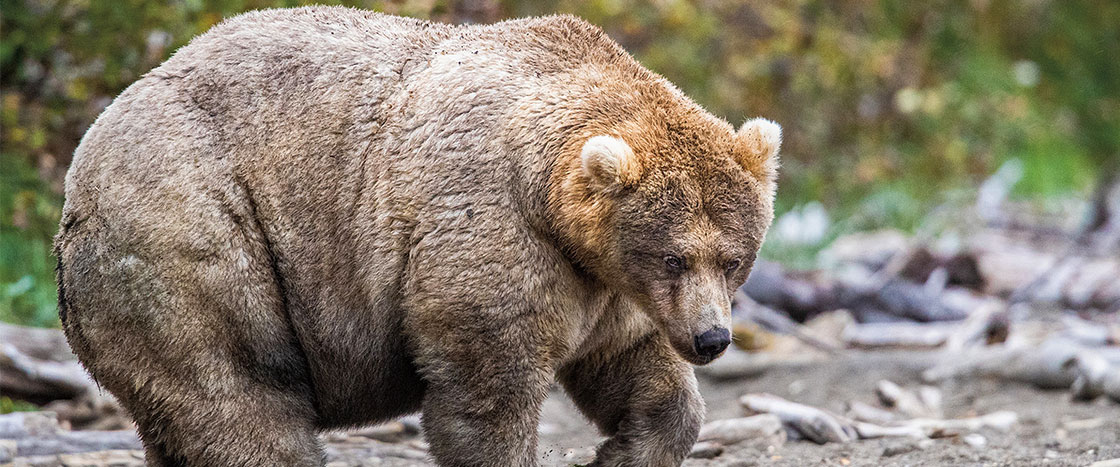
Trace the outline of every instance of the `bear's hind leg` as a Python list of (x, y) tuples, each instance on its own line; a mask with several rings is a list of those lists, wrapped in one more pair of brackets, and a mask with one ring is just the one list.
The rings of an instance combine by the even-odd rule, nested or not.
[(62, 325), (75, 354), (102, 386), (113, 394), (135, 419), (150, 462), (155, 465), (318, 466), (324, 462), (314, 427), (318, 417), (306, 359), (293, 332), (270, 271), (247, 244), (199, 258), (180, 254), (173, 248), (158, 249), (145, 243), (124, 244), (119, 238), (131, 234), (127, 228), (74, 233), (61, 244), (59, 279), (65, 286), (66, 313)]
[(704, 415), (704, 408), (692, 368), (677, 355), (659, 334), (652, 334), (636, 342), (634, 346), (607, 360), (595, 357), (570, 364), (560, 370), (559, 378), (569, 395), (584, 414), (595, 423), (604, 434), (610, 436), (597, 450), (596, 460), (590, 465), (603, 467), (642, 466), (678, 466), (695, 443)]
[(304, 410), (306, 404), (267, 393), (265, 388), (243, 387), (243, 396), (224, 395), (216, 397), (180, 387), (168, 392), (165, 382), (158, 394), (136, 394), (129, 408), (137, 422), (149, 465), (164, 466), (227, 465), (250, 466), (321, 466), (324, 459), (315, 431)]
[(175, 455), (161, 443), (155, 442), (149, 443), (145, 441), (145, 462), (148, 467), (188, 467), (189, 465), (185, 460)]

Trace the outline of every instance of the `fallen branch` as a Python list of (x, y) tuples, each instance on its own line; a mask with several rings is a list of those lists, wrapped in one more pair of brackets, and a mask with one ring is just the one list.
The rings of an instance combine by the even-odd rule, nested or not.
[(60, 330), (34, 328), (0, 323), (0, 392), (6, 396), (31, 402), (57, 414), (58, 418), (67, 422), (74, 428), (101, 430), (121, 429), (130, 426), (130, 422), (114, 399), (100, 389), (70, 351), (65, 338)]
[(1007, 431), (1019, 421), (1016, 413), (1009, 411), (998, 411), (981, 416), (958, 419), (940, 419), (924, 418), (907, 421), (905, 425), (914, 426), (924, 430), (928, 437), (954, 436), (967, 432), (974, 432), (984, 429), (994, 429), (1002, 431)]
[(1073, 397), (1079, 400), (1092, 400), (1104, 395), (1116, 402), (1120, 402), (1120, 363), (1109, 362), (1109, 359), (1097, 352), (1090, 350), (1080, 352), (1065, 364), (1075, 371), (1075, 379), (1071, 386)]
[(799, 433), (809, 439), (819, 444), (831, 442), (848, 442), (857, 438), (857, 433), (849, 420), (821, 409), (789, 401), (770, 394), (750, 394), (742, 396), (739, 400), (740, 404), (750, 413), (757, 414), (772, 414), (777, 416), (783, 424), (794, 429)]
[(0, 342), (13, 346), (22, 354), (36, 359), (60, 362), (76, 360), (69, 347), (65, 337), (58, 329), (47, 329), (22, 326), (0, 322)]
[(842, 338), (846, 345), (853, 348), (868, 349), (892, 348), (903, 349), (930, 349), (939, 347), (945, 344), (953, 334), (957, 332), (960, 327), (960, 323), (927, 323), (905, 322), (883, 322), (879, 323), (853, 324), (845, 328)]
[(3, 377), (0, 381), (0, 390), (11, 397), (42, 403), (53, 400), (77, 398), (91, 391), (96, 391), (96, 385), (76, 360), (61, 361), (45, 360), (27, 355), (14, 345), (5, 341), (0, 347), (0, 373)]
[(926, 385), (916, 392), (905, 389), (888, 380), (880, 380), (876, 388), (876, 394), (880, 401), (885, 407), (892, 408), (909, 417), (926, 418), (941, 417), (941, 394), (937, 389)]
[(894, 423), (900, 421), (900, 418), (896, 413), (858, 401), (849, 401), (847, 408), (847, 414), (855, 420), (860, 422), (864, 422), (881, 425), (889, 425)]
[[(932, 417), (921, 417), (905, 420), (891, 420), (876, 410), (873, 416), (878, 422), (857, 421), (825, 410), (789, 401), (770, 394), (746, 394), (739, 399), (740, 404), (748, 413), (776, 415), (792, 436), (802, 437), (820, 444), (831, 442), (846, 442), (851, 440), (890, 437), (924, 438), (954, 436), (970, 433), (985, 429), (1009, 430), (1019, 419), (1016, 413), (1008, 411), (993, 412), (982, 416), (957, 419), (944, 419)], [(928, 406), (921, 411), (930, 412), (931, 403), (924, 402)], [(849, 407), (858, 406), (853, 402)]]
[(1069, 388), (1076, 378), (1074, 370), (1066, 364), (1082, 347), (1066, 339), (1052, 338), (1038, 346), (1010, 348), (1004, 347), (995, 350), (966, 353), (955, 352), (947, 353), (943, 362), (923, 372), (922, 379), (928, 383), (933, 383), (956, 377), (979, 375), (992, 376), (1028, 383), (1044, 389), (1060, 389)]
[(838, 309), (846, 309), (867, 321), (883, 315), (923, 322), (960, 320), (966, 317), (984, 301), (958, 288), (928, 287), (897, 276), (898, 271), (893, 267), (874, 272), (858, 267), (847, 268), (837, 277), (831, 278), (788, 272), (775, 263), (758, 262), (748, 280), (740, 290), (754, 301), (764, 306), (783, 311), (800, 322), (817, 314)]
[(701, 428), (698, 438), (701, 442), (708, 441), (726, 445), (731, 445), (746, 440), (763, 438), (779, 433), (782, 428), (782, 419), (772, 414), (760, 414), (747, 417), (718, 420), (707, 423)]
[[(62, 428), (53, 412), (18, 412), (0, 416), (0, 439), (14, 441), (15, 445), (14, 457), (39, 456), (113, 450), (134, 450), (141, 449), (140, 441), (135, 432), (131, 430), (107, 431), (70, 431)], [(13, 460), (0, 458), (0, 462), (10, 462)]]

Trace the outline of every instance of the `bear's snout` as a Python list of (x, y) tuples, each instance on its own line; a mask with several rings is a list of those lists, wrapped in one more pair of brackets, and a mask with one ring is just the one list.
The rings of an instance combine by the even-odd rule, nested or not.
[(730, 331), (726, 328), (720, 327), (716, 327), (694, 337), (694, 345), (696, 353), (701, 356), (712, 359), (721, 354), (730, 344)]

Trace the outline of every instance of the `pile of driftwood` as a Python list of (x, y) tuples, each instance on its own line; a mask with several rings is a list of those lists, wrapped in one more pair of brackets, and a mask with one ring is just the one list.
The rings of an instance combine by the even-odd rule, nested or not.
[[(919, 242), (893, 231), (858, 234), (838, 239), (820, 258), (827, 267), (813, 271), (790, 271), (775, 263), (759, 262), (732, 304), (736, 320), (735, 343), (750, 352), (764, 349), (774, 340), (772, 334), (790, 335), (817, 349), (833, 354), (852, 349), (939, 349), (951, 355), (959, 376), (993, 367), (1001, 371), (1035, 365), (1030, 371), (1023, 369), (1010, 378), (1046, 387), (1072, 387), (1082, 399), (1102, 395), (1115, 396), (1115, 384), (1120, 378), (1120, 299), (1120, 249), (1111, 243), (1097, 244), (1063, 240), (1058, 234), (987, 228), (971, 234), (965, 240)], [(930, 379), (951, 373), (949, 369), (930, 370)], [(1038, 349), (1042, 347), (1062, 350), (1043, 354)], [(745, 367), (740, 372), (756, 371)]]
[(821, 444), (828, 443), (841, 443), (864, 439), (900, 437), (923, 441), (934, 438), (959, 437), (969, 445), (980, 446), (986, 443), (986, 439), (979, 431), (992, 429), (1006, 431), (1018, 422), (1018, 415), (1009, 411), (1001, 411), (975, 417), (948, 419), (942, 417), (940, 390), (931, 386), (924, 386), (916, 390), (905, 389), (890, 381), (884, 380), (878, 383), (876, 390), (878, 406), (854, 400), (848, 403), (846, 413), (842, 414), (790, 401), (771, 394), (746, 394), (739, 399), (740, 405), (748, 416), (714, 421), (702, 426), (699, 439), (690, 455), (695, 458), (709, 458), (719, 456), (725, 447), (746, 441), (764, 440), (779, 446), (787, 440), (806, 440)]
[(1120, 311), (1120, 250), (1103, 251), (1023, 237), (1012, 232), (989, 231), (973, 234), (966, 245), (950, 248), (916, 243), (894, 230), (842, 237), (821, 255), (826, 270), (789, 271), (777, 263), (758, 261), (742, 291), (744, 295), (760, 305), (780, 311), (798, 321), (804, 321), (820, 313), (838, 309), (848, 310), (861, 322), (929, 322), (962, 320), (981, 306), (1021, 304), (1083, 313), (1110, 314)]

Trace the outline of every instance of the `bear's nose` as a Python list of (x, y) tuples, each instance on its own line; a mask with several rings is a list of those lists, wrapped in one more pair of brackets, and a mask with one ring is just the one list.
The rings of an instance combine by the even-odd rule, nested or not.
[(716, 327), (699, 335), (694, 337), (694, 343), (697, 354), (710, 358), (714, 358), (726, 349), (730, 343), (730, 333), (728, 329), (720, 327)]

